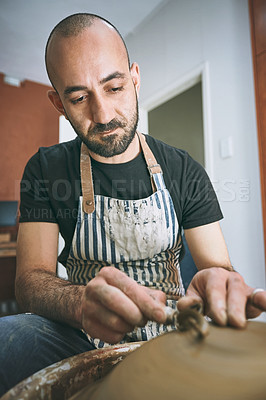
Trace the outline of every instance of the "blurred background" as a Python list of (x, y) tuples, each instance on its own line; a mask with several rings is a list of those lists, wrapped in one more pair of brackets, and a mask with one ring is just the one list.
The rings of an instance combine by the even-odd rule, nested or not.
[[(0, 168), (1, 174), (0, 197), (0, 215), (6, 216), (0, 223), (1, 244), (0, 255), (0, 296), (4, 309), (2, 314), (11, 312), (14, 297), (15, 245), (17, 226), (17, 208), (19, 200), (19, 183), (27, 160), (42, 146), (47, 146), (73, 138), (75, 134), (65, 119), (58, 114), (50, 104), (47, 95), (49, 84), (44, 65), (44, 50), (49, 33), (62, 18), (77, 12), (89, 12), (98, 14), (111, 21), (122, 34), (128, 47), (131, 61), (139, 64), (141, 73), (140, 116), (139, 129), (175, 146), (186, 150), (205, 167), (213, 183), (225, 217), (221, 224), (233, 265), (244, 277), (249, 284), (255, 287), (265, 287), (265, 245), (264, 232), (266, 224), (265, 209), (266, 194), (264, 185), (266, 170), (266, 70), (266, 0), (133, 0), (19, 0), (0, 0)], [(60, 275), (65, 272), (59, 268)], [(60, 238), (60, 249), (63, 244)]]

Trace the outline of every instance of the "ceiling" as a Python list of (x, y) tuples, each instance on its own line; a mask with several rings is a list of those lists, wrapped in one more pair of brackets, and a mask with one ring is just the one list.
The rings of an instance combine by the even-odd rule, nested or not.
[(45, 70), (44, 59), (44, 50), (47, 39), (52, 28), (62, 19), (69, 15), (79, 12), (88, 12), (100, 15), (109, 20), (115, 25), (124, 37), (135, 30), (138, 25), (159, 9), (168, 0), (0, 0), (0, 72), (15, 78), (30, 80), (46, 84), (49, 83)]

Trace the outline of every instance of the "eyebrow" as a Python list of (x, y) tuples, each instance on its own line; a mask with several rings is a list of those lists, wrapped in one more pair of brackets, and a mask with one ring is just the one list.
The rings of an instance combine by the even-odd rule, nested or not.
[[(126, 74), (117, 71), (100, 80), (100, 85), (102, 85), (114, 79), (125, 79)], [(67, 86), (65, 90), (64, 91), (64, 96), (68, 96), (70, 94), (74, 92), (85, 90), (89, 89), (86, 87), (88, 86), (78, 85), (76, 86)]]
[(100, 84), (103, 84), (111, 80), (116, 79), (123, 79), (125, 78), (125, 74), (117, 71), (113, 73), (104, 78), (100, 81)]
[(86, 90), (87, 88), (88, 87), (84, 86), (78, 85), (80, 86), (70, 86), (66, 87), (66, 89), (64, 91), (64, 96), (66, 96), (74, 92), (80, 91), (82, 90)]

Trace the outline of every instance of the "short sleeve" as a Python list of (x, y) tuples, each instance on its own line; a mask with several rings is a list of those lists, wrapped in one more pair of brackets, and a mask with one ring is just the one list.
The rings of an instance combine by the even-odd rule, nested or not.
[(49, 200), (49, 188), (50, 182), (43, 177), (40, 160), (40, 153), (38, 152), (29, 160), (25, 168), (20, 187), (21, 194), (20, 209), (20, 222), (46, 222), (57, 223), (56, 219)]
[(183, 202), (182, 225), (184, 229), (188, 229), (217, 221), (223, 218), (216, 194), (209, 178), (203, 167), (188, 155), (186, 169), (186, 173), (184, 181), (184, 186), (182, 189)]

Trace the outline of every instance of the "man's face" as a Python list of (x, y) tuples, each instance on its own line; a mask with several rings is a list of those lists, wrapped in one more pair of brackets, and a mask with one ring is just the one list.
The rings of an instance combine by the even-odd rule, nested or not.
[(119, 36), (110, 28), (102, 22), (96, 22), (77, 36), (66, 38), (58, 38), (51, 44), (50, 55), (50, 71), (59, 96), (57, 100), (60, 107), (78, 135), (86, 144), (91, 151), (103, 157), (111, 157), (123, 153), (127, 148), (135, 135), (138, 119), (137, 92), (139, 87), (139, 74), (137, 64), (133, 64), (130, 70), (125, 49)]

